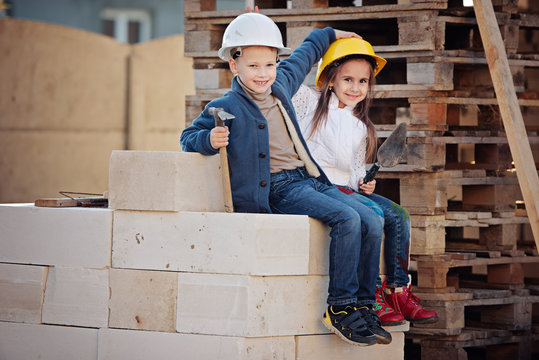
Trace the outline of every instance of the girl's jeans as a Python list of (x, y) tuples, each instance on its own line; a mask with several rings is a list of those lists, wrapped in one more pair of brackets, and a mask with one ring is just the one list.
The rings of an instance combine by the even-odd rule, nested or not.
[[(382, 209), (385, 221), (384, 226), (385, 239), (384, 240), (384, 258), (386, 266), (387, 286), (394, 288), (407, 286), (409, 280), (408, 273), (410, 242), (410, 217), (408, 211), (394, 202), (378, 194), (362, 195), (355, 193), (354, 194), (366, 200), (372, 200), (369, 202), (362, 201), (366, 205)], [(377, 284), (382, 285), (379, 279)]]
[(329, 285), (327, 303), (331, 305), (342, 305), (356, 303), (360, 305), (374, 304), (376, 283), (379, 273), (380, 248), (384, 221), (382, 217), (367, 206), (340, 191), (336, 186), (328, 186), (309, 176), (303, 167), (293, 170), (285, 170), (271, 175), (271, 185), (269, 198), (271, 210), (278, 214), (291, 214), (308, 215), (321, 221), (330, 227), (329, 274)]

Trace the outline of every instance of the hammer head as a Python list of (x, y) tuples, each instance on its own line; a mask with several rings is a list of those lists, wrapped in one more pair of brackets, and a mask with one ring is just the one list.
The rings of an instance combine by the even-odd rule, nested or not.
[(225, 112), (223, 108), (219, 108), (211, 107), (208, 110), (210, 114), (214, 116), (215, 124), (215, 126), (224, 126), (224, 121), (227, 120), (231, 120), (235, 118), (235, 116), (227, 112)]

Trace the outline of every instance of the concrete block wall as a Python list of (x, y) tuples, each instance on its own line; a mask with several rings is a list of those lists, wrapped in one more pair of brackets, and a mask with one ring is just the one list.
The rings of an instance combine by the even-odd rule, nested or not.
[[(109, 175), (111, 208), (39, 208), (30, 204), (0, 205), (0, 359), (179, 359), (348, 359), (381, 357), (388, 359), (404, 359), (404, 331), (408, 330), (408, 324), (391, 328), (393, 339), (392, 344), (363, 347), (349, 345), (325, 329), (319, 321), (326, 306), (328, 231), (322, 224), (305, 216), (227, 213), (218, 211), (205, 211), (180, 204), (222, 204), (222, 190), (213, 191), (208, 199), (207, 188), (189, 192), (183, 180), (202, 170), (207, 177), (219, 178), (219, 167), (214, 158), (176, 152), (122, 152), (112, 154)], [(155, 183), (156, 174), (173, 178)], [(154, 200), (149, 202), (137, 192), (142, 190)], [(126, 204), (127, 209), (115, 208), (113, 204)], [(178, 163), (187, 171), (178, 171)]]

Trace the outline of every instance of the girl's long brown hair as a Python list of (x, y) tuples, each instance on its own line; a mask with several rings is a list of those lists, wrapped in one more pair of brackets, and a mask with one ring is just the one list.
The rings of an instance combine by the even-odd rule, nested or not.
[(334, 82), (340, 67), (344, 63), (349, 60), (356, 59), (363, 59), (367, 61), (370, 66), (369, 87), (367, 95), (365, 99), (357, 104), (353, 109), (353, 113), (358, 119), (364, 123), (367, 129), (367, 146), (365, 158), (367, 162), (374, 162), (376, 158), (377, 146), (377, 137), (376, 128), (368, 116), (368, 112), (372, 102), (371, 92), (375, 82), (373, 67), (374, 58), (361, 55), (350, 55), (333, 62), (326, 67), (323, 73), (324, 78), (320, 96), (317, 104), (313, 118), (313, 124), (312, 131), (309, 137), (315, 134), (320, 128), (324, 126), (327, 121), (330, 100), (332, 91), (329, 84)]

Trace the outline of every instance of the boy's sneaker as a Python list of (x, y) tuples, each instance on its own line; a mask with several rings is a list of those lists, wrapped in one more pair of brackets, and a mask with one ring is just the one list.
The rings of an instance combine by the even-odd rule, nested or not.
[(375, 334), (377, 343), (380, 344), (387, 344), (391, 343), (392, 339), (391, 334), (382, 328), (381, 320), (373, 309), (371, 309), (366, 306), (362, 306), (359, 308), (359, 312), (362, 313), (367, 322), (367, 327), (371, 332)]
[(397, 288), (395, 289), (387, 287), (384, 288), (385, 298), (388, 304), (395, 310), (404, 316), (406, 320), (410, 321), (412, 323), (433, 323), (437, 321), (438, 317), (435, 311), (426, 310), (420, 303), (420, 299), (411, 292), (411, 284), (407, 287)]
[(385, 300), (382, 287), (378, 286), (376, 288), (376, 299), (374, 304), (373, 309), (381, 320), (381, 326), (394, 326), (404, 324), (406, 321), (404, 317), (399, 313), (389, 306)]
[(346, 306), (341, 310), (330, 305), (323, 316), (322, 321), (323, 325), (330, 331), (334, 333), (348, 343), (361, 346), (372, 345), (377, 343), (377, 338), (367, 327), (367, 320), (363, 318), (363, 313), (359, 311), (355, 306), (351, 305)]

